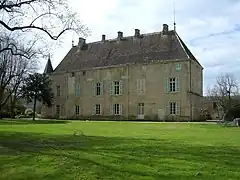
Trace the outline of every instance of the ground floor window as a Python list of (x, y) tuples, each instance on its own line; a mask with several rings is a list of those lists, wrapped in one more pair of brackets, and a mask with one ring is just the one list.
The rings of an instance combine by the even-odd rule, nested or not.
[(172, 115), (180, 115), (180, 102), (170, 102), (169, 105), (169, 114)]
[(144, 115), (144, 103), (138, 103), (138, 115)]
[(113, 107), (113, 114), (116, 115), (122, 115), (122, 105), (120, 104), (114, 104)]
[(56, 115), (59, 116), (60, 114), (60, 105), (56, 105)]
[(76, 104), (75, 110), (75, 114), (78, 115), (80, 114), (80, 107), (77, 105)]
[(96, 115), (100, 115), (101, 113), (101, 105), (100, 104), (96, 104), (95, 107), (95, 113)]

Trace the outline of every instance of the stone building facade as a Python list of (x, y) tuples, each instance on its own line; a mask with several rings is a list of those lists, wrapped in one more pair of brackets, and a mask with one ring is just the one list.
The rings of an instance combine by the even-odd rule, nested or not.
[(97, 42), (90, 43), (86, 43), (85, 39), (79, 37), (79, 42), (77, 46), (73, 46), (57, 67), (53, 70), (49, 59), (44, 72), (49, 74), (53, 82), (54, 97), (54, 105), (50, 108), (44, 107), (41, 114), (46, 117), (54, 117), (67, 119), (144, 119), (164, 121), (165, 120), (184, 120), (188, 121), (199, 117), (202, 105), (203, 91), (203, 68), (178, 35), (175, 30), (169, 30), (167, 24), (164, 24), (161, 32), (146, 34), (140, 34), (140, 30), (136, 29), (134, 36), (124, 37), (122, 32), (118, 32), (117, 39), (106, 40), (106, 36), (102, 34), (102, 40)]

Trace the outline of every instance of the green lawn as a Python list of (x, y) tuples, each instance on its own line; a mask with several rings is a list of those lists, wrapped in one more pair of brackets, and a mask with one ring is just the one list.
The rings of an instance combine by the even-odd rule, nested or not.
[[(110, 179), (115, 180), (122, 179), (126, 180), (165, 179), (182, 179), (217, 180), (240, 179), (240, 128), (224, 127), (215, 124), (183, 123), (141, 123), (119, 122), (91, 122), (37, 121), (34, 123), (31, 121), (6, 121), (0, 120), (0, 179), (7, 180), (17, 180), (23, 179), (36, 180), (59, 180), (63, 179), (70, 180), (88, 180), (101, 179), (106, 180)], [(78, 135), (73, 135), (75, 131)]]

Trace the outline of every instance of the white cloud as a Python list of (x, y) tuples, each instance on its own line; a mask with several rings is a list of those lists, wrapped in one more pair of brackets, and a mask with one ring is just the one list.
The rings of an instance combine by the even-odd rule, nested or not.
[[(223, 72), (231, 72), (235, 74), (238, 79), (240, 79), (238, 74), (240, 62), (240, 54), (239, 50), (240, 44), (240, 23), (239, 19), (240, 11), (240, 0), (203, 0), (199, 1), (187, 0), (176, 0), (176, 9), (177, 31), (184, 41), (188, 45), (190, 49), (204, 67), (204, 82), (206, 87), (213, 83), (216, 76)], [(87, 42), (96, 41), (100, 40), (102, 34), (106, 34), (107, 38), (113, 38), (117, 36), (117, 31), (122, 30), (125, 36), (133, 35), (135, 28), (139, 28), (142, 33), (161, 31), (163, 23), (168, 23), (172, 29), (173, 17), (173, 0), (165, 1), (167, 0), (100, 0), (69, 0), (73, 10), (77, 12), (83, 21), (91, 30), (91, 36), (87, 38)], [(54, 51), (53, 62), (54, 68), (62, 60), (71, 47), (72, 38), (77, 43), (78, 39), (77, 35), (67, 34), (64, 39), (64, 45)]]

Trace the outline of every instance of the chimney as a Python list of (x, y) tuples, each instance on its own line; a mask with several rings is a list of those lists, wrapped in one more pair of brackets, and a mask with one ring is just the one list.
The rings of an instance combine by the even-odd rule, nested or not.
[(106, 35), (103, 34), (102, 37), (102, 41), (105, 41), (106, 39)]
[(168, 25), (167, 24), (163, 24), (163, 34), (167, 34), (168, 32)]
[(139, 29), (135, 29), (135, 35), (133, 36), (137, 37), (140, 37), (140, 30)]
[(118, 32), (118, 39), (121, 39), (123, 36), (123, 32), (119, 31)]
[(79, 39), (78, 46), (80, 48), (80, 50), (85, 43), (86, 43), (86, 39), (80, 37)]

